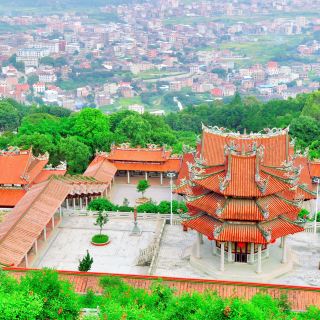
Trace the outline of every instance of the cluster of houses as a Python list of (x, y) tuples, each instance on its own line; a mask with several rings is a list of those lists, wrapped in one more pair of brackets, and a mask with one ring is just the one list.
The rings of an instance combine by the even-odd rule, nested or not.
[[(320, 19), (312, 15), (304, 16), (292, 11), (292, 17), (282, 17), (278, 15), (284, 10), (290, 12), (295, 8), (305, 8), (307, 0), (293, 3), (273, 1), (266, 3), (232, 1), (227, 3), (217, 3), (206, 1), (195, 1), (186, 4), (178, 0), (161, 0), (155, 6), (148, 3), (115, 6), (109, 5), (98, 9), (100, 14), (107, 17), (95, 23), (90, 15), (66, 13), (65, 15), (1, 16), (0, 22), (8, 26), (8, 32), (0, 34), (0, 61), (2, 68), (0, 83), (0, 96), (11, 97), (21, 102), (54, 104), (75, 110), (89, 104), (99, 107), (111, 105), (121, 97), (129, 98), (150, 92), (162, 94), (167, 91), (178, 92), (186, 88), (196, 94), (206, 93), (214, 99), (232, 96), (238, 91), (246, 95), (254, 95), (265, 99), (294, 97), (299, 93), (313, 91), (319, 87), (320, 63), (318, 58), (319, 42), (315, 40), (298, 44), (294, 50), (296, 55), (301, 57), (301, 61), (270, 61), (264, 64), (255, 64), (255, 56), (248, 56), (231, 49), (225, 49), (219, 44), (246, 43), (259, 41), (259, 37), (293, 37), (306, 33), (316, 33), (320, 28)], [(20, 25), (22, 32), (10, 31), (10, 26)], [(252, 22), (246, 22), (246, 17), (260, 17)], [(274, 13), (274, 18), (263, 18), (263, 15)], [(315, 5), (308, 3), (308, 9), (311, 13)], [(232, 20), (224, 20), (226, 16), (232, 16)]]

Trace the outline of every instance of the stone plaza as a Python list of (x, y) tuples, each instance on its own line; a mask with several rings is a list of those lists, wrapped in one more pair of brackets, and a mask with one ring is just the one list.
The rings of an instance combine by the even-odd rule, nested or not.
[[(142, 232), (140, 236), (130, 236), (133, 226), (133, 220), (131, 216), (112, 216), (102, 232), (109, 234), (111, 242), (107, 247), (96, 247), (90, 244), (91, 237), (98, 232), (98, 228), (94, 225), (94, 216), (81, 216), (76, 215), (64, 216), (61, 223), (34, 261), (32, 267), (48, 267), (63, 270), (77, 270), (80, 260), (88, 249), (94, 260), (91, 271), (100, 272), (126, 274), (150, 274), (150, 266), (138, 266), (139, 255), (141, 251), (149, 247), (156, 239), (159, 222), (164, 220), (158, 215), (139, 215), (138, 223)], [(256, 282), (254, 281), (297, 285), (320, 286), (320, 272), (318, 268), (320, 259), (320, 238), (318, 233), (316, 237), (311, 233), (303, 232), (288, 237), (287, 245), (290, 258), (287, 264), (283, 265), (276, 261), (270, 260), (262, 260), (262, 274), (256, 274), (254, 267), (241, 263), (225, 263), (225, 272), (210, 273), (210, 266), (206, 271), (190, 261), (193, 245), (196, 241), (198, 235), (193, 231), (183, 232), (180, 224), (175, 219), (177, 223), (173, 225), (165, 224), (164, 231), (159, 240), (160, 245), (154, 253), (155, 259), (152, 275), (192, 278), (217, 279)], [(210, 241), (204, 239), (203, 246), (207, 247), (206, 254), (201, 259), (208, 266), (217, 264), (213, 261), (219, 258), (211, 254)], [(276, 251), (279, 245), (277, 242), (272, 249)], [(283, 268), (283, 274), (278, 270)], [(278, 272), (273, 274), (274, 269)]]

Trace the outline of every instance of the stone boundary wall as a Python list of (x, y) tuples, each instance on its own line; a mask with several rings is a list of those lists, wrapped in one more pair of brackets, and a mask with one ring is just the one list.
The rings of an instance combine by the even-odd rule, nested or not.
[[(132, 286), (136, 288), (140, 288), (148, 290), (151, 284), (156, 280), (162, 279), (163, 283), (176, 290), (176, 294), (180, 294), (184, 292), (195, 292), (193, 291), (203, 292), (207, 290), (216, 291), (220, 296), (224, 297), (237, 296), (249, 299), (258, 292), (263, 292), (268, 294), (277, 299), (282, 294), (287, 294), (288, 298), (293, 310), (298, 311), (302, 311), (306, 310), (308, 306), (313, 305), (320, 307), (320, 287), (295, 286), (245, 282), (241, 282), (214, 280), (204, 280), (204, 279), (163, 277), (140, 275), (131, 275), (87, 272), (67, 271), (58, 271), (61, 279), (68, 280), (74, 285), (75, 291), (82, 294), (87, 292), (90, 289), (97, 293), (102, 293), (103, 291), (99, 284), (100, 278), (104, 276), (115, 276), (119, 277)], [(12, 268), (3, 268), (16, 278), (20, 278), (29, 270), (38, 270), (36, 269)]]

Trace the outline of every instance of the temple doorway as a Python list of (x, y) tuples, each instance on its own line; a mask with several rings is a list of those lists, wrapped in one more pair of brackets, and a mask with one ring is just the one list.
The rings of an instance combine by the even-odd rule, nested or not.
[(236, 242), (235, 245), (235, 262), (246, 263), (247, 263), (248, 249), (248, 243), (238, 242)]

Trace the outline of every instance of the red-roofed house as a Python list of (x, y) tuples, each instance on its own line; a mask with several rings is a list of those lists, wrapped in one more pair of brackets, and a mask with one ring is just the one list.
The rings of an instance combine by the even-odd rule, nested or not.
[(223, 95), (223, 90), (220, 88), (214, 88), (211, 90), (211, 94), (215, 97), (222, 97)]

